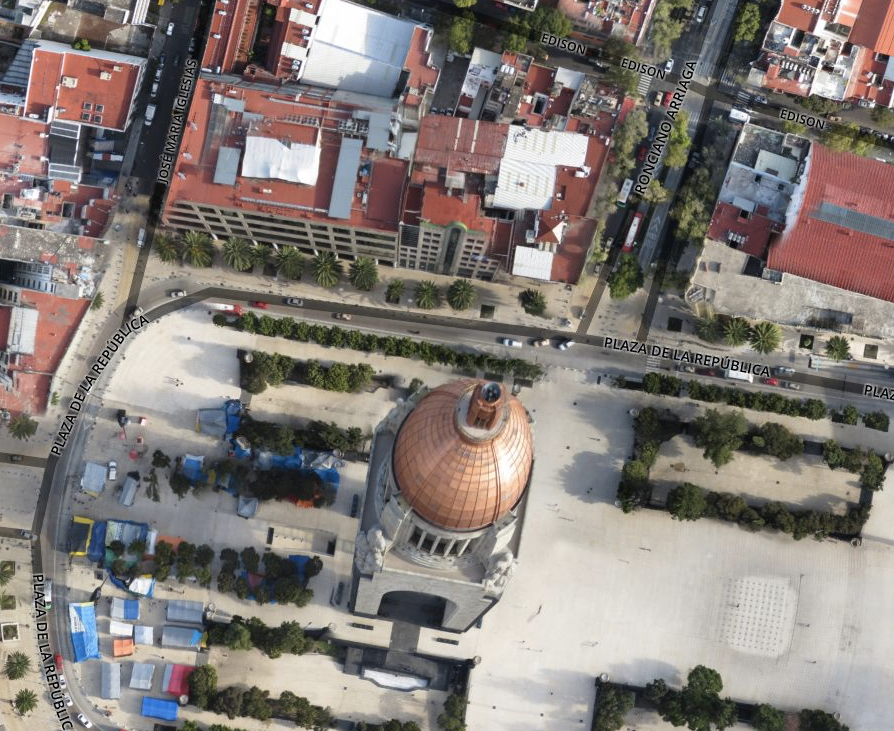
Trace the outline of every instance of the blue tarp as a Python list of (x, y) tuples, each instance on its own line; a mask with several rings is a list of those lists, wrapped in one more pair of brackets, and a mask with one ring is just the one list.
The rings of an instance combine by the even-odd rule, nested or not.
[(123, 619), (132, 621), (139, 619), (139, 600), (131, 599), (126, 599), (123, 601), (124, 609), (124, 615)]
[(288, 469), (297, 469), (301, 468), (303, 464), (302, 451), (300, 447), (296, 446), (292, 455), (288, 456), (273, 454), (265, 455), (263, 461), (265, 467), (269, 469), (271, 468)]
[(108, 579), (116, 586), (133, 594), (141, 596), (153, 597), (154, 593), (155, 580), (149, 575), (144, 575), (126, 582), (115, 576), (109, 570), (108, 575)]
[(241, 421), (242, 403), (238, 400), (229, 400), (224, 404), (224, 409), (226, 413), (226, 422), (227, 434), (233, 434), (238, 431)]
[(318, 469), (314, 470), (323, 481), (337, 489), (340, 483), (340, 477), (338, 471), (334, 468), (329, 468), (327, 469)]
[(92, 562), (98, 562), (105, 556), (105, 538), (107, 525), (105, 521), (98, 521), (94, 523), (91, 533), (87, 554), (88, 559)]
[(203, 460), (189, 455), (188, 455), (183, 459), (181, 470), (183, 475), (192, 483), (198, 482), (202, 477), (202, 472)]
[(69, 618), (74, 659), (77, 664), (89, 659), (100, 659), (97, 635), (94, 604), (90, 602), (69, 604)]
[(177, 720), (178, 714), (178, 703), (172, 700), (144, 697), (142, 701), (141, 715), (152, 718), (156, 718), (168, 721), (172, 721)]

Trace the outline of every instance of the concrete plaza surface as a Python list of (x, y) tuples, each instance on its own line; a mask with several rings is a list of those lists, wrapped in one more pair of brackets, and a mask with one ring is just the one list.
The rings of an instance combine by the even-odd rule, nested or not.
[[(840, 542), (796, 541), (772, 532), (752, 534), (715, 520), (681, 524), (662, 512), (644, 511), (625, 516), (614, 504), (619, 468), (633, 446), (631, 407), (667, 405), (667, 400), (610, 390), (577, 373), (554, 373), (524, 399), (534, 418), (536, 466), (522, 534), (518, 567), (500, 603), (486, 616), (476, 652), (483, 660), (473, 672), (467, 721), (470, 729), (494, 731), (567, 730), (584, 728), (592, 716), (595, 676), (604, 672), (620, 682), (645, 683), (658, 676), (679, 687), (691, 667), (703, 663), (720, 671), (729, 696), (747, 702), (768, 702), (788, 711), (812, 706), (837, 713), (855, 731), (889, 731), (894, 725), (894, 700), (889, 691), (894, 675), (894, 634), (888, 629), (894, 606), (894, 551), (890, 542), (874, 541), (857, 549)], [(890, 503), (890, 493), (877, 494), (877, 503)], [(799, 419), (808, 432), (818, 425)]]

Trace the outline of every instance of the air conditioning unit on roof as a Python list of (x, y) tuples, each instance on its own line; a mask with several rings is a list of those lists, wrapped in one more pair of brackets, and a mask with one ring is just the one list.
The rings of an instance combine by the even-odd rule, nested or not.
[(76, 77), (67, 76), (63, 76), (61, 80), (62, 87), (71, 88), (76, 88), (78, 81)]

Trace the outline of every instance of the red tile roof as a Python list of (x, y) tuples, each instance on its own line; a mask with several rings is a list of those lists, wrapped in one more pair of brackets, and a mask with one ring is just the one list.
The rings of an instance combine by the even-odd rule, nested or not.
[(432, 115), (424, 118), (421, 123), (414, 158), (416, 165), (429, 165), (457, 172), (463, 172), (493, 174), (497, 172), (505, 149), (508, 126), (490, 122), (465, 120), (460, 118)]
[(771, 268), (877, 298), (894, 302), (894, 240), (860, 231), (844, 225), (825, 222), (815, 217), (821, 204), (827, 203), (878, 219), (890, 226), (894, 223), (894, 175), (887, 164), (845, 153), (833, 152), (815, 143), (812, 148), (806, 189), (796, 222), (770, 249), (768, 264)]
[[(109, 54), (105, 57), (87, 52), (74, 51), (58, 44), (48, 47), (44, 43), (34, 51), (26, 99), (25, 114), (38, 114), (44, 120), (50, 107), (55, 107), (54, 118), (123, 131), (129, 120), (134, 93), (141, 71), (141, 66)], [(84, 109), (84, 102), (91, 105), (89, 110)]]
[(481, 199), (478, 195), (469, 193), (462, 195), (448, 195), (444, 187), (434, 183), (427, 183), (423, 189), (423, 198), (420, 218), (438, 226), (447, 226), (455, 222), (461, 222), (471, 230), (484, 232), (489, 238), (494, 226), (494, 220), (483, 215), (481, 208)]
[(815, 28), (820, 19), (819, 14), (815, 14), (803, 9), (802, 5), (807, 5), (821, 11), (825, 3), (824, 0), (783, 0), (781, 7), (777, 16), (777, 21), (781, 24), (799, 29), (808, 32), (812, 32)]
[(721, 201), (715, 208), (708, 230), (708, 238), (725, 243), (729, 240), (727, 236), (731, 233), (747, 237), (747, 241), (735, 248), (758, 258), (764, 259), (769, 241), (773, 222), (765, 216), (755, 213), (747, 220), (740, 217), (741, 208)]
[(863, 0), (859, 13), (848, 40), (852, 43), (869, 48), (878, 53), (889, 55), (894, 55), (894, 2), (890, 0)]

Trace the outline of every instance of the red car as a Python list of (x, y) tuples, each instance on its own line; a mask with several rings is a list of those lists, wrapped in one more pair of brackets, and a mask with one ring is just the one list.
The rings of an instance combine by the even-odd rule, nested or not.
[(61, 654), (56, 654), (54, 660), (57, 672), (61, 672), (63, 665), (62, 657)]
[(261, 301), (253, 301), (252, 303), (251, 301), (250, 305), (259, 309), (268, 309), (268, 303)]
[(765, 385), (775, 386), (779, 386), (779, 380), (776, 378), (763, 378), (762, 381)]
[(644, 161), (648, 150), (648, 146), (643, 145), (640, 149), (637, 155), (638, 162)]
[(668, 107), (670, 104), (673, 97), (673, 92), (669, 91), (665, 93), (662, 103), (662, 106)]

